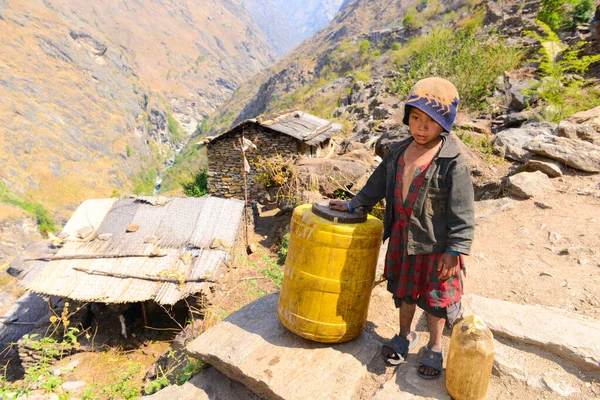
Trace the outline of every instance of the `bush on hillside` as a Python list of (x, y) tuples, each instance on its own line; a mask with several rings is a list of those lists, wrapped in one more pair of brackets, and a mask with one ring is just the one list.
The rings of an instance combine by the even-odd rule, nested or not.
[(583, 43), (572, 47), (567, 46), (561, 42), (559, 38), (547, 24), (539, 23), (544, 32), (543, 37), (534, 32), (526, 32), (541, 43), (539, 63), (540, 62), (539, 72), (542, 77), (529, 92), (538, 95), (545, 104), (544, 111), (544, 118), (553, 122), (558, 122), (576, 112), (592, 108), (600, 105), (600, 92), (592, 86), (588, 86), (586, 81), (583, 77), (591, 64), (600, 61), (600, 55), (586, 56), (579, 56)]
[(472, 109), (480, 109), (486, 106), (485, 98), (491, 94), (494, 80), (505, 71), (515, 68), (519, 63), (522, 57), (521, 50), (505, 46), (502, 40), (495, 38), (482, 43), (471, 30), (455, 32), (449, 29), (439, 29), (426, 36), (422, 36), (415, 39), (406, 46), (397, 52), (396, 67), (402, 75), (391, 82), (390, 91), (401, 97), (406, 97), (410, 89), (418, 80), (432, 76), (438, 76), (448, 79), (454, 83), (461, 97), (461, 103)]
[(25, 201), (10, 192), (8, 188), (4, 182), (0, 181), (0, 201), (19, 207), (34, 217), (35, 217), (40, 232), (43, 233), (47, 230), (54, 232), (56, 229), (54, 222), (49, 212), (45, 209), (43, 205), (39, 203), (34, 203)]
[(572, 29), (582, 23), (586, 23), (591, 20), (595, 6), (593, 0), (542, 0), (542, 6), (538, 14), (537, 19), (551, 28), (555, 33), (562, 29)]
[(202, 197), (208, 193), (207, 185), (208, 181), (208, 173), (207, 169), (202, 169), (199, 173), (195, 175), (193, 181), (183, 183), (182, 186), (185, 194), (190, 197)]

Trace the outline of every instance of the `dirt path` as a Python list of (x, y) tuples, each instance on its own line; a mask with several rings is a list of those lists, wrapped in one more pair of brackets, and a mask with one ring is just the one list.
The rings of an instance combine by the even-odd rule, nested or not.
[(600, 295), (597, 289), (600, 283), (600, 176), (568, 176), (552, 180), (555, 190), (542, 197), (523, 201), (515, 200), (506, 205), (507, 209), (485, 216), (486, 212), (495, 209), (491, 204), (479, 204), (475, 240), (471, 257), (467, 258), (467, 276), (465, 287), (466, 292), (523, 304), (539, 304), (558, 307), (595, 318), (600, 318)]

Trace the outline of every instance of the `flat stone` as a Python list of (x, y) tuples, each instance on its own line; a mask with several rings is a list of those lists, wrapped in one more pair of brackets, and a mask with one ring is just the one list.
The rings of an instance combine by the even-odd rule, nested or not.
[(130, 224), (126, 229), (127, 232), (135, 232), (139, 230), (139, 225), (134, 223), (132, 224)]
[(85, 226), (77, 230), (77, 237), (81, 239), (83, 239), (87, 238), (94, 233), (94, 229), (90, 226)]
[(552, 135), (552, 127), (544, 125), (527, 125), (520, 128), (513, 128), (504, 130), (497, 133), (494, 140), (494, 145), (497, 150), (507, 158), (516, 161), (525, 163), (532, 154), (523, 148), (534, 138), (541, 135)]
[(540, 171), (549, 176), (550, 178), (563, 176), (563, 166), (559, 162), (546, 158), (538, 156), (533, 156), (528, 159), (525, 165), (525, 170), (533, 172), (534, 171)]
[(565, 361), (552, 354), (540, 349), (533, 349), (531, 345), (518, 344), (511, 342), (506, 339), (495, 340), (495, 355), (492, 373), (500, 378), (509, 377), (525, 384), (534, 390), (548, 392), (564, 397), (581, 392), (582, 382), (578, 377), (583, 373), (564, 363)]
[(67, 392), (74, 392), (79, 390), (85, 387), (86, 386), (86, 382), (82, 381), (70, 381), (72, 382), (67, 382), (63, 383), (62, 388)]
[(594, 108), (589, 110), (576, 113), (568, 117), (568, 121), (581, 124), (582, 123), (592, 124), (600, 128), (600, 106)]
[(553, 187), (547, 175), (539, 171), (533, 172), (521, 172), (508, 178), (508, 183), (510, 194), (520, 198), (528, 199), (529, 198), (542, 195), (553, 188)]
[(150, 396), (141, 397), (141, 399), (156, 400), (236, 400), (240, 399), (255, 400), (259, 400), (260, 398), (243, 385), (230, 379), (214, 368), (209, 368), (194, 376), (182, 386), (172, 385)]
[(515, 208), (515, 200), (506, 197), (498, 199), (493, 199), (475, 202), (475, 210), (476, 222), (489, 216), (508, 210)]
[(557, 308), (535, 305), (520, 305), (500, 300), (490, 299), (470, 294), (463, 297), (468, 308), (483, 319), (494, 334), (520, 342), (537, 346), (568, 360), (583, 368), (600, 372), (600, 322)]
[(232, 379), (240, 382), (260, 396), (269, 399), (350, 399), (356, 394), (364, 377), (368, 375), (367, 366), (375, 357), (379, 357), (380, 343), (368, 333), (364, 333), (355, 340), (341, 344), (321, 344), (304, 339), (287, 330), (280, 322), (277, 315), (278, 293), (264, 297), (244, 307), (204, 333), (187, 346), (187, 352), (192, 356), (204, 360)]
[(548, 135), (541, 135), (532, 139), (524, 148), (536, 154), (554, 159), (572, 168), (588, 172), (600, 172), (600, 147), (590, 143), (580, 140)]
[(600, 133), (597, 133), (596, 126), (589, 124), (578, 124), (567, 121), (561, 121), (558, 127), (558, 136), (573, 139), (579, 139), (598, 145), (600, 144)]

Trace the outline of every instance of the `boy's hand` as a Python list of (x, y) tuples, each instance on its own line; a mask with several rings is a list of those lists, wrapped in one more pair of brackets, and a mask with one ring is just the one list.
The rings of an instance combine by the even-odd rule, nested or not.
[(438, 263), (438, 278), (440, 281), (444, 281), (453, 276), (457, 273), (458, 267), (459, 257), (448, 253), (444, 253), (441, 257)]
[(347, 212), (348, 210), (346, 205), (346, 201), (332, 199), (332, 200), (329, 201), (329, 208), (333, 210), (338, 211)]

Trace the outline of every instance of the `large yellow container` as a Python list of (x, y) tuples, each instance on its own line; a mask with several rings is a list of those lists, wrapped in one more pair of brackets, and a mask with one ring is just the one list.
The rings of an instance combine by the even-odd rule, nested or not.
[[(284, 271), (284, 277), (278, 305), (278, 316), (284, 326), (298, 335), (315, 341), (327, 343), (339, 343), (351, 340), (360, 335), (366, 323), (368, 308), (375, 275), (376, 267), (383, 230), (382, 222), (371, 216), (365, 217), (362, 223), (343, 223), (339, 221), (353, 214), (341, 213), (331, 221), (315, 214), (318, 210), (308, 205), (301, 205), (294, 210), (290, 230), (290, 239)], [(336, 215), (336, 211), (328, 214)]]
[(446, 388), (454, 400), (481, 400), (486, 396), (494, 359), (495, 347), (492, 333), (481, 318), (472, 314), (464, 319), (453, 328), (446, 368)]

